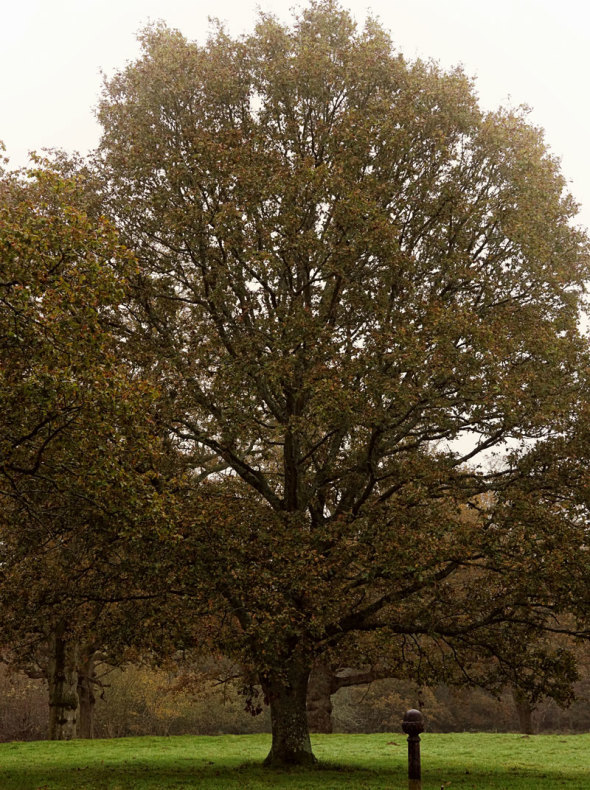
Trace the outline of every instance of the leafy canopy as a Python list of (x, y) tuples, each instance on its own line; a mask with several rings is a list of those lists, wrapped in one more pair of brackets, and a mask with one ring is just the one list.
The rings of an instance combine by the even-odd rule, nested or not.
[(153, 425), (154, 386), (125, 360), (114, 326), (120, 322), (129, 279), (136, 267), (129, 251), (122, 246), (112, 223), (94, 213), (82, 175), (67, 177), (62, 163), (37, 161), (34, 171), (0, 173), (0, 595), (3, 605), (1, 635), (3, 646), (10, 644), (16, 660), (27, 661), (38, 640), (47, 637), (58, 621), (66, 621), (70, 638), (77, 627), (95, 630), (100, 606), (83, 607), (85, 602), (136, 593), (141, 581), (130, 581), (128, 538), (139, 531), (141, 525), (158, 523), (161, 500), (154, 486), (161, 450)]

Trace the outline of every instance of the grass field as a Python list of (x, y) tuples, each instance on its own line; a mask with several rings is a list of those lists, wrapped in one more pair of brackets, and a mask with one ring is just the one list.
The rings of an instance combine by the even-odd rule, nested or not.
[[(320, 770), (268, 771), (259, 766), (269, 748), (269, 735), (207, 737), (141, 738), (95, 741), (16, 743), (0, 744), (0, 790), (182, 790), (196, 788), (203, 790), (255, 790), (259, 788), (284, 788), (288, 790), (394, 790), (407, 787), (406, 740), (402, 734), (314, 736), (314, 750), (321, 762)], [(521, 736), (514, 734), (461, 734), (427, 734), (422, 737), (423, 790), (457, 789), (466, 790), (549, 790), (555, 788), (590, 789), (590, 735)]]

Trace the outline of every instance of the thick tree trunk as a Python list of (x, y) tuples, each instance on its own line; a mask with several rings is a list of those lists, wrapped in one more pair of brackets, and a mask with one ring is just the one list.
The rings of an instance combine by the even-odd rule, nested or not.
[(319, 661), (314, 664), (309, 677), (307, 696), (307, 718), (310, 731), (318, 733), (332, 733), (333, 729), (332, 722), (332, 709), (331, 696), (334, 692), (334, 668), (328, 664)]
[(68, 640), (65, 636), (65, 623), (60, 623), (52, 633), (49, 644), (50, 650), (48, 673), (50, 715), (49, 732), (49, 740), (70, 740), (77, 737), (77, 722), (79, 702), (78, 695), (78, 651), (76, 643)]
[(310, 666), (298, 660), (292, 660), (286, 664), (281, 673), (268, 674), (262, 680), (263, 689), (270, 705), (272, 733), (272, 746), (264, 764), (270, 767), (279, 767), (293, 765), (315, 765), (316, 760), (312, 752), (306, 713), (306, 697)]
[(512, 693), (519, 721), (519, 728), (521, 733), (526, 734), (533, 734), (534, 731), (533, 726), (532, 717), (534, 709), (528, 699), (517, 689), (513, 688)]
[(326, 733), (333, 733), (331, 696), (341, 688), (369, 684), (378, 679), (389, 677), (391, 673), (387, 668), (372, 668), (359, 670), (350, 668), (340, 668), (336, 666), (319, 661), (314, 664), (309, 677), (307, 700), (308, 725), (311, 732)]
[(78, 677), (79, 717), (78, 734), (80, 738), (87, 739), (92, 739), (94, 736), (94, 707), (95, 703), (94, 686), (95, 669), (94, 666), (94, 652), (83, 651), (80, 657), (80, 663)]

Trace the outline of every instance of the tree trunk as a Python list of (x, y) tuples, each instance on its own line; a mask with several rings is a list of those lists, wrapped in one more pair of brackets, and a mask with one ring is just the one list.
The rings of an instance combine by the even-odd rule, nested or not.
[(263, 689), (270, 705), (272, 733), (272, 747), (263, 765), (270, 767), (280, 767), (296, 765), (312, 765), (317, 762), (312, 752), (306, 713), (306, 698), (310, 666), (300, 660), (293, 659), (285, 664), (281, 673), (267, 674), (262, 680)]
[(309, 728), (311, 732), (326, 733), (333, 733), (331, 696), (340, 689), (346, 687), (370, 684), (376, 680), (391, 677), (391, 670), (384, 668), (355, 669), (343, 667), (339, 668), (335, 665), (331, 665), (318, 661), (313, 666), (309, 678), (307, 698), (307, 711)]
[(77, 737), (77, 717), (79, 704), (78, 693), (78, 675), (77, 671), (78, 657), (77, 643), (68, 640), (65, 636), (65, 623), (58, 624), (50, 637), (49, 643), (50, 651), (48, 673), (50, 715), (49, 730), (49, 740), (70, 740)]
[(309, 731), (319, 733), (332, 733), (333, 729), (332, 722), (332, 709), (331, 696), (333, 692), (334, 671), (331, 665), (318, 661), (313, 666), (309, 678), (307, 696), (307, 718)]
[(94, 686), (95, 669), (94, 666), (94, 653), (91, 651), (84, 651), (80, 657), (80, 663), (78, 677), (79, 719), (78, 733), (80, 738), (87, 739), (92, 739), (94, 736), (94, 707), (95, 703)]
[(517, 689), (513, 687), (512, 693), (519, 721), (519, 729), (522, 734), (533, 734), (534, 730), (533, 727), (532, 716), (534, 709), (528, 699)]

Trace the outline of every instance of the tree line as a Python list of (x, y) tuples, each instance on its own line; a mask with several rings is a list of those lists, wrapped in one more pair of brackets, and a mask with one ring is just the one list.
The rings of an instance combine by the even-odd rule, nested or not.
[[(195, 669), (195, 661), (175, 670), (128, 664), (121, 670), (98, 664), (93, 711), (93, 738), (106, 738), (144, 736), (205, 735), (265, 733), (271, 731), (268, 707), (255, 718), (246, 710), (238, 681), (221, 685), (217, 679)], [(590, 724), (588, 704), (590, 676), (585, 665), (581, 667), (581, 678), (575, 685), (577, 700), (565, 709), (550, 699), (544, 699), (535, 707), (529, 720), (520, 721), (513, 693), (508, 689), (497, 697), (482, 689), (456, 688), (444, 686), (418, 688), (411, 681), (395, 679), (375, 681), (369, 685), (344, 687), (333, 696), (331, 722), (335, 733), (393, 733), (401, 736), (400, 723), (403, 712), (419, 704), (426, 719), (428, 732), (476, 731), (554, 733), (587, 732)], [(22, 673), (0, 668), (0, 742), (40, 740), (47, 738), (48, 714), (46, 682), (41, 678), (31, 678)], [(310, 720), (310, 730), (314, 732), (314, 722)]]
[(98, 150), (84, 160), (57, 153), (22, 172), (3, 170), (0, 179), (0, 585), (5, 658), (20, 667), (43, 663), (49, 682), (54, 738), (76, 733), (83, 669), (97, 652), (116, 664), (141, 653), (162, 661), (187, 648), (219, 653), (238, 667), (247, 707), (270, 706), (273, 739), (267, 765), (314, 763), (305, 709), (310, 675), (320, 666), (374, 671), (419, 682), (511, 687), (532, 705), (546, 695), (567, 703), (576, 674), (575, 647), (588, 636), (588, 348), (579, 326), (589, 268), (587, 235), (574, 224), (577, 208), (541, 135), (520, 110), (482, 111), (466, 74), (403, 58), (375, 19), (360, 27), (332, 0), (313, 2), (285, 25), (262, 13), (252, 33), (236, 39), (218, 27), (203, 46), (160, 24), (145, 28), (141, 56), (106, 81), (97, 113), (104, 132)]

